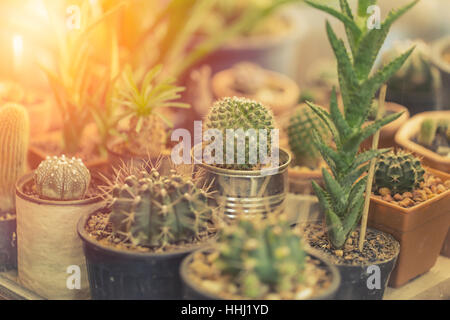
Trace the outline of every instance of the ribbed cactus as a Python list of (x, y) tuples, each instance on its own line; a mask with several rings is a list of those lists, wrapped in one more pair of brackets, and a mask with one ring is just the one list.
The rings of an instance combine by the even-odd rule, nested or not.
[[(260, 166), (266, 160), (261, 158), (260, 146), (262, 149), (260, 134), (264, 132), (260, 129), (266, 129), (267, 145), (266, 143), (267, 150), (266, 154), (270, 156), (271, 144), (271, 130), (275, 128), (275, 122), (271, 111), (266, 107), (260, 103), (246, 98), (228, 97), (214, 103), (206, 120), (205, 129), (216, 129), (220, 131), (223, 137), (223, 164), (216, 164), (226, 168), (240, 170), (251, 170)], [(227, 149), (233, 150), (230, 143), (234, 144), (234, 151), (233, 153), (234, 163), (227, 163)], [(234, 140), (226, 135), (227, 129), (234, 129)], [(254, 129), (256, 134), (253, 136), (245, 133), (250, 129)], [(243, 152), (244, 161), (239, 161), (239, 152)], [(255, 154), (250, 154), (249, 150), (256, 150)], [(208, 136), (207, 131), (204, 136)]]
[(438, 127), (437, 122), (433, 119), (424, 119), (421, 124), (420, 130), (418, 135), (417, 138), (419, 143), (426, 146), (431, 146), (436, 136), (436, 132)]
[(168, 177), (160, 176), (157, 170), (153, 168), (148, 172), (144, 170), (121, 179), (112, 187), (110, 197), (112, 211), (110, 217), (114, 233), (124, 236), (136, 245), (151, 247), (163, 247), (170, 244), (175, 244), (182, 241), (190, 242), (208, 229), (208, 223), (212, 221), (213, 210), (208, 205), (208, 198), (207, 191), (199, 187), (190, 179), (180, 175), (172, 169)]
[(90, 182), (91, 178), (89, 170), (86, 168), (81, 159), (73, 158), (67, 158), (63, 155), (60, 157), (48, 157), (43, 161), (39, 165), (35, 172), (34, 177), (37, 192), (41, 198), (55, 200), (80, 200), (86, 195)]
[(29, 122), (29, 117), (27, 111), (23, 106), (17, 104), (9, 103), (0, 108), (0, 198), (0, 213), (5, 212), (14, 211), (15, 207), (14, 194), (15, 196), (15, 184), (18, 178), (26, 172), (27, 168), (27, 155), (30, 129)]
[(419, 186), (420, 182), (424, 181), (424, 175), (425, 171), (422, 166), (420, 160), (411, 154), (402, 150), (398, 150), (396, 153), (392, 151), (385, 154), (381, 154), (376, 165), (374, 179), (374, 188), (376, 191), (382, 188), (388, 188), (391, 192), (392, 195), (399, 193), (408, 192)]
[(298, 107), (290, 118), (287, 130), (289, 146), (294, 156), (294, 165), (307, 166), (313, 169), (317, 168), (320, 158), (320, 153), (315, 145), (314, 134), (317, 133), (324, 142), (330, 139), (330, 135), (328, 129), (322, 120), (317, 116), (315, 112), (310, 109), (308, 105), (303, 104)]
[(300, 236), (293, 230), (285, 219), (278, 218), (273, 221), (242, 217), (236, 223), (225, 227), (221, 232), (218, 240), (219, 255), (216, 262), (218, 267), (223, 274), (230, 275), (232, 280), (240, 284), (243, 295), (247, 298), (257, 299), (270, 292), (283, 292), (290, 291), (303, 281), (302, 272), (304, 268), (305, 258)]

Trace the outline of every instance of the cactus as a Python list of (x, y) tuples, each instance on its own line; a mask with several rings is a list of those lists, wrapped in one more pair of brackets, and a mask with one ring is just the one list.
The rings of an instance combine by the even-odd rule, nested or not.
[(122, 178), (112, 187), (109, 195), (112, 211), (109, 219), (112, 224), (112, 229), (115, 234), (125, 236), (132, 244), (147, 247), (164, 247), (170, 244), (175, 244), (182, 241), (190, 242), (208, 229), (208, 223), (212, 221), (213, 211), (208, 205), (208, 195), (207, 190), (200, 188), (190, 179), (178, 174), (175, 170), (171, 170), (170, 175), (166, 177), (161, 176), (156, 169), (152, 168), (149, 172), (142, 170)]
[(2, 107), (0, 107), (0, 194), (0, 213), (15, 211), (15, 186), (16, 180), (26, 172), (27, 168), (27, 155), (30, 131), (29, 118), (27, 111), (23, 106), (11, 103), (7, 103)]
[(414, 191), (412, 190), (419, 186), (420, 182), (424, 181), (424, 175), (425, 171), (422, 166), (420, 160), (411, 154), (402, 150), (398, 150), (396, 153), (393, 151), (380, 155), (379, 159), (377, 160), (374, 177), (374, 190), (378, 190), (381, 188), (388, 188), (391, 192), (392, 195), (399, 193)]
[(433, 119), (424, 119), (421, 124), (420, 131), (417, 137), (418, 142), (423, 145), (427, 146), (431, 146), (436, 136), (437, 128), (438, 130), (437, 122)]
[(35, 172), (34, 177), (37, 192), (41, 198), (55, 200), (78, 200), (83, 199), (87, 192), (91, 178), (89, 170), (86, 168), (81, 159), (71, 158), (66, 158), (64, 154), (60, 157), (55, 156), (51, 157), (47, 156), (45, 160), (41, 162)]
[[(229, 169), (244, 170), (250, 170), (260, 167), (266, 160), (261, 158), (260, 146), (260, 129), (265, 129), (267, 134), (267, 153), (269, 156), (272, 145), (271, 136), (271, 130), (275, 128), (272, 112), (266, 107), (260, 103), (246, 98), (228, 97), (214, 103), (207, 117), (205, 125), (206, 129), (215, 129), (219, 130), (226, 143), (223, 144), (223, 155), (222, 164), (215, 164)], [(234, 163), (227, 163), (226, 158), (227, 149), (231, 148), (230, 143), (234, 143), (234, 151), (233, 155)], [(257, 161), (252, 161), (249, 150), (253, 148), (255, 143), (257, 144), (257, 151), (258, 159), (252, 159)], [(245, 134), (248, 129), (255, 129), (256, 133), (255, 139)], [(234, 138), (233, 140), (226, 136), (227, 129), (234, 129)], [(241, 150), (245, 150), (245, 161), (239, 161), (238, 154)], [(242, 140), (245, 140), (245, 146), (242, 145)], [(244, 131), (237, 130), (241, 129)]]
[(384, 116), (368, 125), (364, 125), (368, 118), (372, 103), (376, 93), (384, 83), (394, 75), (402, 66), (414, 49), (411, 49), (394, 59), (374, 73), (372, 71), (379, 52), (393, 23), (419, 1), (416, 0), (397, 10), (391, 11), (378, 28), (367, 29), (367, 23), (371, 17), (367, 10), (369, 5), (376, 4), (376, 1), (359, 0), (357, 13), (353, 13), (347, 0), (339, 0), (340, 11), (334, 8), (315, 1), (305, 0), (308, 4), (333, 16), (344, 23), (346, 33), (348, 40), (348, 48), (343, 40), (338, 38), (328, 21), (326, 25), (327, 34), (337, 61), (340, 89), (344, 106), (343, 112), (339, 109), (336, 94), (334, 90), (330, 102), (330, 112), (326, 111), (313, 103), (307, 103), (325, 123), (332, 134), (335, 146), (331, 146), (315, 135), (317, 148), (328, 165), (330, 171), (323, 169), (324, 189), (316, 183), (312, 182), (314, 190), (319, 199), (320, 205), (325, 214), (329, 241), (334, 248), (342, 248), (350, 234), (356, 227), (362, 215), (364, 202), (363, 195), (367, 184), (368, 161), (388, 151), (387, 149), (381, 150), (370, 150), (359, 154), (360, 144), (387, 124), (397, 119), (401, 113)]
[(294, 165), (307, 166), (313, 169), (317, 168), (320, 160), (320, 154), (314, 143), (313, 133), (317, 132), (322, 140), (327, 141), (330, 137), (330, 136), (325, 124), (306, 104), (301, 104), (295, 111), (288, 124), (287, 129), (288, 140), (290, 149), (294, 155)]
[(216, 261), (217, 265), (222, 274), (231, 276), (232, 281), (239, 283), (243, 295), (247, 298), (258, 299), (271, 292), (283, 292), (290, 291), (303, 281), (302, 274), (305, 261), (305, 255), (298, 232), (293, 230), (287, 220), (282, 217), (278, 217), (272, 221), (241, 216), (236, 223), (225, 227), (219, 234), (218, 245), (219, 254)]

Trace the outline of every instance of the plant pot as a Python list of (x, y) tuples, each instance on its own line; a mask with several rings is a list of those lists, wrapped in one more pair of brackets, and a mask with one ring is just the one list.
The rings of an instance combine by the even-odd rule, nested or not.
[(407, 121), (399, 130), (395, 136), (395, 141), (399, 146), (412, 152), (422, 158), (422, 163), (427, 166), (445, 172), (450, 173), (450, 157), (445, 157), (438, 154), (431, 150), (412, 141), (412, 139), (419, 133), (421, 124), (424, 119), (429, 118), (437, 120), (445, 118), (450, 119), (450, 111), (434, 111), (432, 112), (426, 112), (418, 114)]
[[(371, 201), (368, 222), (370, 226), (390, 234), (400, 242), (401, 250), (396, 266), (391, 276), (389, 286), (396, 287), (402, 286), (410, 280), (426, 272), (431, 269), (437, 260), (450, 225), (450, 189), (418, 205), (409, 208), (405, 208), (382, 200), (371, 195)], [(426, 170), (435, 176), (440, 178), (444, 181), (450, 179), (450, 175), (431, 169)]]
[[(180, 269), (180, 273), (183, 285), (183, 295), (184, 299), (189, 300), (223, 300), (222, 298), (216, 295), (212, 294), (207, 291), (190, 279), (188, 271), (188, 267), (191, 262), (192, 264), (194, 253), (192, 253), (184, 259)], [(334, 298), (339, 286), (341, 281), (339, 273), (336, 267), (331, 264), (324, 259), (318, 254), (311, 251), (307, 251), (308, 255), (313, 258), (320, 261), (322, 266), (326, 266), (332, 274), (332, 282), (329, 288), (319, 296), (314, 297), (308, 300), (330, 300)], [(204, 249), (204, 251), (209, 251), (212, 249)]]
[[(29, 173), (18, 180), (16, 188), (17, 237), (18, 241), (18, 279), (22, 285), (41, 296), (50, 299), (89, 299), (89, 291), (85, 260), (82, 249), (82, 243), (77, 235), (76, 226), (81, 215), (95, 211), (104, 206), (103, 198), (97, 197), (75, 201), (60, 201), (44, 200), (25, 194), (23, 187), (33, 179), (33, 173)], [(69, 271), (69, 266), (75, 266), (80, 271), (80, 289), (68, 289), (67, 284), (68, 278), (73, 271)]]
[(312, 187), (312, 181), (314, 181), (320, 185), (323, 185), (322, 171), (318, 170), (314, 170), (309, 172), (299, 170), (295, 168), (290, 167), (288, 170), (289, 192), (296, 194), (305, 194), (309, 195), (314, 194)]
[(16, 229), (16, 219), (0, 220), (0, 272), (4, 272), (8, 270), (17, 268), (17, 252)]
[(288, 191), (288, 173), (287, 169), (291, 160), (290, 154), (280, 147), (279, 152), (280, 165), (272, 170), (270, 173), (262, 170), (239, 170), (227, 169), (218, 167), (204, 163), (193, 156), (195, 167), (202, 172), (202, 177), (207, 185), (211, 185), (211, 191), (215, 191), (213, 195), (214, 199), (219, 210), (219, 214), (224, 215), (231, 219), (235, 218), (236, 214), (242, 212), (249, 215), (260, 214), (266, 214), (284, 208), (286, 195)]
[(444, 53), (450, 54), (450, 36), (448, 36), (443, 38), (436, 41), (432, 46), (431, 51), (432, 49), (431, 55), (433, 64), (438, 68), (441, 78), (441, 83), (438, 96), (438, 109), (450, 109), (450, 61), (445, 61), (443, 57)]
[(444, 243), (442, 247), (441, 254), (442, 255), (450, 258), (450, 228), (449, 231), (447, 233), (446, 240), (445, 238)]
[[(395, 136), (398, 130), (409, 120), (410, 114), (407, 108), (402, 105), (396, 103), (390, 102), (386, 102), (385, 105), (386, 111), (391, 111), (395, 113), (404, 112), (399, 118), (385, 126), (381, 129), (378, 148), (389, 148), (395, 146)], [(361, 150), (368, 150), (372, 148), (372, 136), (363, 142), (361, 146)]]
[(276, 72), (262, 69), (258, 71), (264, 74), (265, 80), (263, 86), (265, 90), (257, 90), (257, 92), (253, 94), (247, 94), (235, 89), (235, 74), (233, 68), (222, 71), (214, 75), (212, 79), (212, 88), (214, 96), (218, 99), (226, 97), (240, 96), (243, 97), (258, 101), (270, 107), (276, 116), (280, 115), (296, 105), (297, 105), (300, 94), (300, 90), (297, 84), (287, 76)]
[(126, 251), (100, 244), (87, 233), (85, 226), (91, 214), (87, 213), (78, 222), (78, 233), (83, 242), (83, 247), (86, 260), (92, 299), (105, 300), (181, 300), (181, 281), (179, 275), (179, 268), (183, 258), (200, 247), (195, 247), (177, 252), (165, 253), (150, 253)]

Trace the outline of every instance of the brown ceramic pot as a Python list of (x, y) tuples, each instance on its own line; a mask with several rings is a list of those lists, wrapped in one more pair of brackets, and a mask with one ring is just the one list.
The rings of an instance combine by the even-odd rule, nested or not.
[[(389, 283), (390, 287), (398, 287), (403, 285), (412, 279), (426, 272), (432, 268), (438, 257), (448, 230), (450, 222), (450, 190), (440, 194), (429, 200), (411, 208), (404, 208), (394, 204), (382, 200), (372, 195), (369, 214), (369, 226), (393, 235), (400, 243), (401, 249), (396, 266), (391, 275)], [(427, 168), (426, 171), (440, 178), (444, 181), (450, 179), (450, 175), (436, 170)]]
[[(396, 120), (390, 123), (382, 128), (380, 133), (379, 148), (387, 148), (395, 146), (395, 136), (400, 127), (408, 121), (410, 114), (407, 108), (401, 105), (391, 102), (386, 102), (385, 105), (386, 111), (392, 111), (395, 113), (404, 112), (401, 117)], [(363, 142), (361, 146), (361, 150), (368, 150), (372, 148), (372, 136)]]
[(445, 118), (450, 119), (450, 111), (433, 111), (429, 112), (425, 112), (418, 114), (410, 119), (400, 128), (395, 137), (395, 141), (399, 146), (412, 152), (422, 158), (422, 163), (429, 167), (449, 173), (450, 173), (450, 157), (444, 157), (416, 143), (412, 140), (419, 132), (422, 121), (427, 118), (438, 119), (443, 119)]

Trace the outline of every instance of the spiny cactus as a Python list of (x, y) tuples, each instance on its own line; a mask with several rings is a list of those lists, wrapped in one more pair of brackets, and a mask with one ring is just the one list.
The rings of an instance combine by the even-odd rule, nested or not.
[(299, 234), (291, 228), (290, 224), (284, 219), (279, 217), (271, 220), (264, 220), (242, 217), (233, 224), (225, 227), (219, 235), (218, 244), (219, 255), (216, 262), (218, 267), (223, 274), (230, 275), (232, 280), (238, 283), (242, 289), (242, 294), (247, 298), (258, 299), (270, 292), (283, 292), (290, 291), (303, 281), (302, 272), (304, 268), (305, 256)]
[(421, 124), (420, 130), (418, 135), (417, 138), (419, 143), (426, 146), (431, 146), (436, 136), (436, 132), (438, 128), (437, 123), (434, 119), (424, 119)]
[(339, 109), (335, 92), (333, 92), (330, 103), (330, 113), (312, 103), (307, 103), (327, 125), (334, 138), (335, 148), (324, 142), (320, 137), (316, 137), (316, 144), (331, 173), (327, 169), (322, 169), (325, 188), (321, 188), (317, 183), (313, 182), (313, 187), (319, 199), (321, 207), (325, 214), (329, 239), (333, 247), (340, 248), (344, 245), (348, 237), (357, 225), (362, 215), (364, 202), (364, 193), (367, 181), (367, 175), (361, 178), (368, 170), (369, 166), (367, 162), (388, 150), (371, 150), (358, 154), (361, 143), (385, 125), (400, 117), (401, 113), (388, 115), (366, 126), (362, 126), (367, 121), (372, 102), (376, 93), (385, 82), (400, 69), (413, 50), (409, 50), (393, 60), (372, 74), (375, 61), (391, 26), (395, 21), (418, 2), (417, 0), (397, 10), (390, 12), (385, 21), (381, 22), (379, 28), (368, 28), (368, 22), (371, 17), (368, 11), (369, 5), (377, 4), (375, 0), (359, 0), (357, 13), (353, 13), (347, 0), (339, 0), (341, 11), (314, 1), (306, 0), (308, 4), (330, 14), (344, 23), (346, 33), (348, 40), (348, 50), (343, 40), (339, 39), (327, 21), (326, 26), (328, 37), (337, 60), (340, 89), (344, 106), (344, 113)]
[(294, 165), (307, 166), (313, 169), (317, 168), (320, 158), (320, 154), (315, 145), (313, 134), (317, 132), (322, 140), (327, 141), (330, 137), (329, 133), (324, 122), (305, 104), (303, 104), (298, 107), (290, 118), (287, 128), (288, 140), (290, 149), (294, 155)]
[[(265, 161), (261, 156), (260, 148), (263, 148), (264, 144), (261, 144), (260, 135), (264, 134), (263, 129), (266, 130), (266, 141), (267, 155), (270, 155), (271, 146), (274, 141), (271, 141), (271, 130), (275, 128), (275, 122), (271, 111), (266, 107), (260, 103), (246, 98), (228, 97), (220, 100), (214, 103), (207, 117), (205, 125), (206, 130), (211, 129), (217, 129), (222, 135), (224, 143), (222, 164), (215, 164), (227, 168), (241, 170), (249, 170), (260, 167)], [(234, 150), (233, 155), (234, 163), (227, 162), (227, 149)], [(234, 129), (234, 139), (230, 139), (227, 135), (227, 129)], [(256, 134), (254, 135), (247, 134), (248, 129), (254, 129)], [(245, 157), (243, 160), (237, 156), (241, 153)], [(254, 150), (255, 152), (251, 154), (249, 150)], [(209, 137), (206, 131), (204, 136)]]
[(381, 188), (387, 188), (391, 191), (392, 195), (399, 193), (408, 192), (419, 186), (420, 182), (424, 181), (424, 175), (425, 171), (422, 166), (420, 160), (411, 154), (402, 150), (398, 150), (396, 154), (394, 151), (381, 155), (377, 161), (375, 170), (374, 181), (374, 190), (378, 190)]
[(170, 175), (166, 177), (160, 175), (156, 169), (152, 168), (149, 173), (145, 169), (121, 179), (112, 187), (110, 197), (112, 211), (110, 217), (114, 233), (124, 236), (135, 245), (150, 247), (162, 247), (182, 241), (189, 242), (198, 237), (200, 233), (206, 231), (213, 217), (213, 210), (208, 205), (208, 197), (207, 190), (199, 187), (190, 179), (178, 174), (175, 170), (171, 170)]
[(11, 103), (0, 106), (0, 197), (0, 213), (9, 212), (14, 211), (15, 207), (15, 200), (14, 202), (16, 180), (26, 172), (27, 166), (27, 155), (30, 131), (29, 118), (27, 111), (23, 106)]
[(78, 200), (83, 199), (87, 192), (90, 183), (91, 177), (89, 170), (86, 168), (81, 159), (73, 158), (66, 158), (64, 154), (60, 157), (55, 156), (51, 157), (47, 156), (45, 160), (41, 162), (35, 172), (34, 177), (37, 192), (41, 198), (55, 200)]

